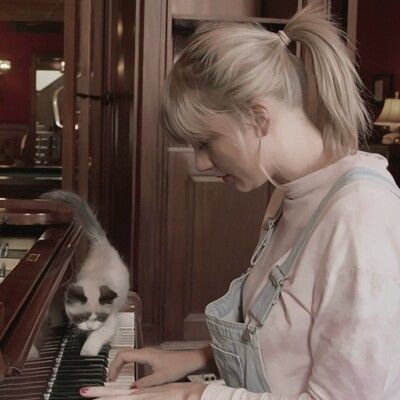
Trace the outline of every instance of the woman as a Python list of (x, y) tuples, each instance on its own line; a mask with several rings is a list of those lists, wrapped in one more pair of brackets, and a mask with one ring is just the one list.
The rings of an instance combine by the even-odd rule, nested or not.
[[(169, 136), (194, 146), (197, 166), (200, 171), (215, 168), (240, 191), (250, 191), (270, 180), (283, 194), (283, 201), (274, 195), (269, 205), (260, 241), (247, 274), (233, 282), (227, 295), (206, 306), (206, 316), (211, 338), (211, 348), (188, 352), (170, 352), (148, 349), (120, 352), (110, 370), (110, 380), (114, 379), (125, 362), (133, 361), (151, 364), (154, 373), (136, 382), (130, 390), (84, 388), (82, 395), (110, 399), (293, 400), (318, 399), (400, 399), (400, 339), (398, 333), (400, 317), (400, 225), (396, 220), (399, 193), (383, 157), (358, 151), (359, 140), (364, 138), (370, 124), (369, 117), (359, 92), (360, 80), (336, 28), (326, 18), (321, 7), (313, 3), (294, 17), (279, 34), (268, 32), (259, 26), (230, 23), (202, 26), (168, 75), (163, 98), (162, 123)], [(311, 51), (319, 100), (318, 113), (319, 124), (313, 125), (306, 110), (307, 83), (304, 66), (288, 49), (290, 42), (299, 42)], [(182, 383), (169, 383), (215, 362), (227, 385)]]

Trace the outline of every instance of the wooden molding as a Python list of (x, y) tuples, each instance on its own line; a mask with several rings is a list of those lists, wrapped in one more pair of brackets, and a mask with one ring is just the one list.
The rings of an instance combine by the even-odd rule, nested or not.
[[(29, 22), (44, 22), (42, 21), (60, 22), (64, 21), (64, 0), (2, 0), (0, 3), (0, 21), (5, 21), (14, 22), (18, 21)], [(65, 2), (67, 3), (71, 0)]]

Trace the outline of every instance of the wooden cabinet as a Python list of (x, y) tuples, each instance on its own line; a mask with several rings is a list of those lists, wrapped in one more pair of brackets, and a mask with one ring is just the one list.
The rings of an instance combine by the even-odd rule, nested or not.
[[(294, 0), (279, 1), (199, 0), (156, 0), (143, 3), (142, 16), (142, 57), (140, 61), (140, 104), (138, 118), (140, 122), (138, 149), (140, 155), (140, 191), (136, 191), (137, 217), (134, 221), (137, 231), (135, 275), (135, 290), (143, 297), (145, 342), (206, 339), (207, 335), (203, 312), (206, 304), (220, 296), (226, 291), (231, 280), (245, 271), (249, 265), (249, 259), (257, 241), (262, 218), (272, 190), (268, 185), (246, 194), (237, 191), (214, 176), (196, 171), (194, 164), (194, 153), (191, 148), (168, 142), (160, 128), (158, 118), (162, 88), (165, 77), (196, 24), (204, 20), (256, 21), (275, 31), (283, 28), (289, 18), (302, 5), (302, 1)], [(300, 51), (295, 45), (293, 51)]]

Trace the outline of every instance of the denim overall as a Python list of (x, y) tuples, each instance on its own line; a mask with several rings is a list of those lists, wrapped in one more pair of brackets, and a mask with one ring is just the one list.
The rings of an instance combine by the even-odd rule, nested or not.
[(228, 386), (236, 388), (241, 387), (253, 392), (271, 392), (271, 386), (266, 373), (269, 365), (265, 366), (262, 357), (259, 339), (258, 330), (265, 325), (268, 316), (272, 307), (279, 299), (282, 287), (286, 279), (318, 222), (329, 200), (340, 190), (355, 181), (364, 180), (374, 181), (382, 185), (399, 197), (400, 193), (396, 185), (388, 179), (370, 169), (359, 167), (350, 170), (339, 178), (322, 200), (313, 214), (295, 243), (288, 256), (280, 265), (274, 265), (269, 275), (269, 280), (249, 309), (249, 318), (247, 323), (243, 323), (242, 302), (242, 295), (243, 287), (252, 266), (256, 264), (264, 250), (270, 243), (275, 228), (282, 213), (282, 206), (273, 218), (268, 219), (265, 234), (259, 242), (251, 260), (251, 266), (246, 274), (232, 281), (228, 292), (221, 298), (207, 305), (205, 312), (207, 324), (211, 337), (211, 345), (220, 374)]

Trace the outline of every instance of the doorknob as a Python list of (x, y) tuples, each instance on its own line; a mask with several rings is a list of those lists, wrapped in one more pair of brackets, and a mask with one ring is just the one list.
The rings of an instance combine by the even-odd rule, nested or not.
[(83, 99), (89, 99), (97, 101), (101, 101), (106, 105), (110, 104), (112, 101), (112, 96), (110, 92), (108, 91), (107, 91), (102, 95), (94, 95), (82, 93), (76, 93), (76, 97), (77, 96)]

